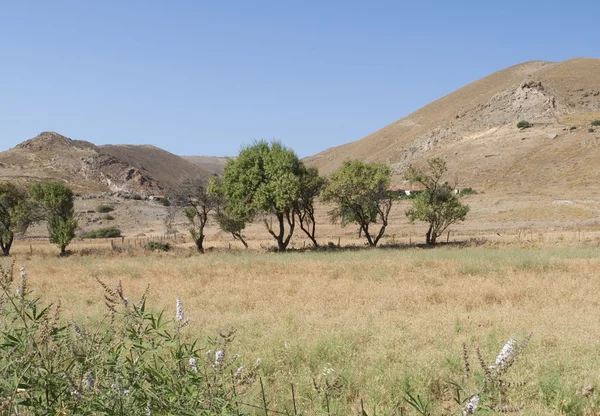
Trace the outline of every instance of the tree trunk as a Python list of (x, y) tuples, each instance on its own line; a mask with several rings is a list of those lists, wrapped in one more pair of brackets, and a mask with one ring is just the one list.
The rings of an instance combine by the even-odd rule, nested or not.
[(435, 240), (432, 241), (432, 235), (433, 225), (431, 224), (426, 234), (426, 244), (427, 246), (431, 246), (435, 244)]
[(371, 236), (368, 229), (368, 224), (365, 226), (361, 226), (362, 231), (363, 231), (366, 238), (369, 246), (371, 247), (375, 247), (376, 243), (374, 244)]
[(60, 252), (59, 256), (61, 257), (65, 257), (66, 255), (66, 247), (65, 245), (61, 245), (60, 248)]
[(10, 233), (7, 241), (5, 243), (4, 241), (0, 242), (0, 246), (2, 250), (2, 254), (4, 257), (9, 256), (9, 254), (13, 241), (13, 237), (12, 233)]
[(247, 243), (241, 234), (242, 233), (232, 233), (234, 239), (238, 240), (243, 244), (246, 249), (248, 248), (248, 244)]
[(198, 252), (204, 254), (204, 250), (203, 245), (204, 236), (205, 235), (201, 234), (198, 239), (195, 240), (195, 242), (196, 248)]

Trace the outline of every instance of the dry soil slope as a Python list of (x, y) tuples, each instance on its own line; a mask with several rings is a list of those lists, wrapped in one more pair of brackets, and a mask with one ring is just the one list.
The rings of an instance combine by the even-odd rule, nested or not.
[(211, 173), (210, 171), (181, 157), (154, 146), (150, 145), (101, 145), (100, 149), (118, 159), (124, 161), (130, 165), (149, 173), (162, 187), (167, 188), (177, 184), (180, 179), (185, 176), (202, 176), (209, 177)]
[(181, 156), (186, 160), (197, 165), (211, 173), (211, 174), (222, 175), (225, 166), (230, 157), (221, 157), (199, 156)]
[(144, 195), (156, 194), (161, 192), (161, 185), (146, 171), (138, 169), (126, 162), (112, 156), (90, 142), (71, 139), (54, 132), (44, 132), (39, 135), (23, 142), (11, 149), (0, 153), (0, 181), (5, 180), (26, 183), (45, 181), (59, 181), (67, 183), (76, 193), (87, 194), (111, 191), (116, 192), (121, 191)]
[[(435, 156), (445, 156), (453, 174), (463, 186), (471, 186), (487, 191), (554, 194), (567, 197), (595, 194), (596, 190), (588, 185), (600, 182), (600, 130), (588, 132), (591, 120), (600, 119), (600, 59), (580, 58), (557, 63), (534, 61), (513, 66), (474, 82), (444, 97), (358, 141), (330, 149), (306, 159), (307, 164), (318, 167), (325, 174), (332, 172), (347, 158), (388, 163), (393, 167), (398, 182), (404, 169), (411, 163), (422, 163), (424, 159)], [(516, 125), (519, 120), (529, 120), (534, 127), (520, 131)]]

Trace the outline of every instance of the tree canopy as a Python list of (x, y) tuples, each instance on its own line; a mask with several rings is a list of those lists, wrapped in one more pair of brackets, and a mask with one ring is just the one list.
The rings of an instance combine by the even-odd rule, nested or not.
[(8, 183), (0, 183), (0, 246), (3, 256), (8, 256), (16, 233), (24, 233), (32, 222), (35, 221), (35, 215), (34, 208), (29, 199), (29, 196), (25, 188), (6, 182)]
[(469, 210), (469, 206), (460, 203), (460, 194), (455, 192), (455, 187), (446, 182), (442, 182), (442, 177), (447, 171), (447, 166), (445, 160), (438, 158), (428, 159), (428, 171), (412, 166), (407, 169), (404, 176), (410, 183), (417, 183), (424, 188), (413, 201), (413, 205), (406, 213), (412, 223), (417, 220), (429, 223), (429, 227), (426, 233), (426, 242), (428, 246), (435, 245), (439, 236), (451, 225), (459, 221), (464, 221)]
[[(369, 163), (353, 160), (355, 161), (345, 161), (341, 167), (332, 174), (327, 185), (321, 193), (321, 198), (327, 202), (332, 202), (337, 205), (330, 213), (332, 220), (340, 219), (342, 226), (352, 223), (357, 223), (368, 242), (369, 246), (375, 247), (383, 235), (388, 224), (388, 218), (394, 198), (389, 190), (391, 179), (391, 171), (388, 165), (376, 163)], [(372, 233), (371, 224), (378, 223), (382, 224), (376, 233)]]
[[(227, 202), (227, 210), (232, 217), (250, 220), (258, 215), (263, 215), (264, 223), (268, 231), (277, 242), (279, 251), (285, 251), (291, 239), (296, 225), (295, 212), (301, 191), (302, 179), (307, 170), (294, 151), (277, 142), (268, 142), (261, 140), (242, 149), (236, 159), (229, 160), (224, 169), (223, 178), (223, 192)], [(273, 215), (278, 220), (275, 227), (268, 219), (268, 215)]]
[(33, 200), (39, 204), (45, 215), (50, 236), (50, 242), (59, 246), (61, 256), (66, 255), (66, 248), (71, 241), (75, 236), (75, 230), (77, 227), (77, 223), (74, 217), (74, 198), (72, 190), (63, 184), (51, 182), (40, 183), (30, 186), (29, 191)]

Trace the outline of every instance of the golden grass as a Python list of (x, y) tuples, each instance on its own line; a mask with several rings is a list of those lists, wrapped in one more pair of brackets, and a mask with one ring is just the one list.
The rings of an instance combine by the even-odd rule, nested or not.
[(114, 287), (121, 279), (126, 293), (136, 301), (150, 283), (149, 305), (174, 317), (175, 299), (180, 297), (192, 322), (187, 332), (203, 337), (234, 326), (239, 331), (235, 346), (248, 362), (262, 356), (269, 393), (284, 396), (291, 381), (296, 384), (301, 404), (313, 398), (311, 379), (331, 367), (344, 381), (344, 394), (336, 405), (342, 415), (358, 408), (361, 397), (380, 414), (390, 414), (409, 386), (437, 403), (434, 414), (439, 414), (448, 402), (446, 380), (461, 378), (461, 343), (466, 342), (473, 356), (477, 344), (491, 363), (506, 340), (515, 334), (534, 333), (532, 342), (512, 371), (516, 381), (529, 378), (532, 382), (517, 391), (516, 402), (524, 402), (527, 415), (575, 414), (596, 405), (597, 398), (586, 399), (574, 393), (584, 384), (598, 385), (600, 340), (598, 282), (600, 264), (595, 247), (569, 247), (521, 250), (513, 248), (422, 249), (398, 250), (387, 249), (316, 253), (261, 254), (256, 252), (195, 255), (92, 256), (63, 258), (19, 255), (17, 263), (27, 266), (30, 287), (47, 301), (61, 300), (65, 318), (78, 321), (84, 318), (97, 319), (104, 311), (102, 291), (95, 277)]

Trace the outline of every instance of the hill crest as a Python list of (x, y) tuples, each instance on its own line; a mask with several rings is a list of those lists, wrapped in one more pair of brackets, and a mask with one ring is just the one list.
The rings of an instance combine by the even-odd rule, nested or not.
[[(575, 171), (568, 176), (551, 173), (569, 168), (564, 161), (577, 159), (583, 143), (597, 137), (596, 132), (588, 132), (591, 120), (600, 119), (600, 59), (578, 58), (558, 63), (532, 61), (506, 68), (463, 87), (439, 99), (360, 140), (330, 149), (305, 159), (307, 164), (318, 168), (322, 174), (329, 174), (348, 159), (382, 162), (391, 165), (398, 181), (406, 167), (413, 163), (422, 163), (426, 158), (441, 156), (447, 158), (450, 170), (466, 185), (497, 191), (509, 189), (517, 183), (526, 190), (543, 189), (551, 183), (578, 186)], [(533, 124), (532, 128), (520, 131), (515, 125), (521, 120), (527, 120)], [(529, 179), (513, 169), (518, 166), (528, 167)], [(600, 157), (594, 147), (587, 150), (586, 159)], [(557, 161), (556, 153), (559, 148), (567, 153)], [(535, 173), (532, 165), (534, 158), (538, 168)]]

